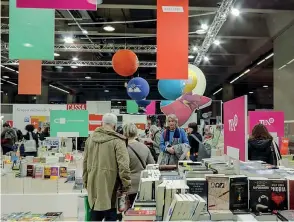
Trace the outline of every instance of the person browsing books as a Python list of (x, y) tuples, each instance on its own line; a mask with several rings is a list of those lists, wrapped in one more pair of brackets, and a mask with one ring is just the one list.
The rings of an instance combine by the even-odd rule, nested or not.
[(268, 131), (266, 127), (262, 124), (258, 124), (256, 125), (255, 125), (252, 131), (252, 135), (250, 137), (248, 141), (248, 159), (251, 160), (260, 160), (273, 165), (278, 165), (278, 160), (282, 159), (281, 158), (280, 152), (277, 146), (273, 140), (273, 138)]
[[(163, 132), (161, 135), (160, 144), (160, 149), (161, 151), (160, 156), (158, 162), (161, 165), (173, 165), (178, 163), (179, 157), (187, 148), (190, 149), (189, 142), (187, 138), (187, 136), (184, 130), (178, 127), (178, 119), (175, 114), (170, 114), (172, 115), (167, 116), (167, 127)], [(189, 146), (184, 146), (184, 145), (188, 145)]]
[(135, 199), (136, 195), (138, 191), (139, 183), (140, 181), (141, 171), (145, 169), (148, 164), (153, 164), (155, 163), (151, 153), (148, 147), (144, 144), (136, 140), (138, 132), (138, 130), (135, 124), (133, 123), (129, 123), (123, 126), (123, 132), (124, 136), (128, 139), (128, 151), (130, 159), (131, 181), (131, 189), (129, 192), (129, 198), (131, 206)]
[(191, 149), (190, 150), (190, 158), (192, 161), (196, 161), (197, 160), (197, 156), (199, 148), (199, 142), (202, 142), (203, 140), (201, 134), (198, 133), (198, 128), (197, 123), (193, 122), (188, 124), (188, 138)]
[(116, 221), (117, 217), (117, 211), (116, 207), (117, 193), (121, 187), (123, 193), (127, 193), (131, 186), (130, 158), (126, 146), (126, 138), (122, 135), (116, 132), (115, 131), (117, 124), (117, 116), (111, 113), (106, 113), (102, 119), (102, 127), (97, 128), (87, 140), (85, 146), (83, 165), (83, 180), (84, 186), (87, 190), (88, 194), (88, 199), (90, 210), (90, 220), (93, 221)]

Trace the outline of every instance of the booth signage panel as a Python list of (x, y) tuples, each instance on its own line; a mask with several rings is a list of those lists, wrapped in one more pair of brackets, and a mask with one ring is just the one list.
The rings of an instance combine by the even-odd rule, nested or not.
[(247, 115), (247, 96), (243, 96), (238, 98), (237, 98), (224, 103), (224, 153), (233, 158), (238, 158), (242, 161), (248, 161), (248, 154), (247, 143), (248, 145), (247, 136), (247, 122), (248, 124)]
[(50, 136), (55, 137), (88, 137), (88, 130), (89, 118), (88, 111), (84, 110), (52, 110), (50, 113)]
[(87, 110), (87, 108), (86, 104), (67, 104), (67, 110)]

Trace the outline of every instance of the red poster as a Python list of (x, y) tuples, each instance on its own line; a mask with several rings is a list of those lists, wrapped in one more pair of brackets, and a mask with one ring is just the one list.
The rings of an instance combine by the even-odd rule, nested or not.
[(39, 125), (39, 119), (37, 118), (31, 118), (31, 124), (35, 127), (33, 128), (38, 129)]
[(86, 110), (86, 104), (67, 104), (67, 110)]
[(188, 10), (189, 0), (157, 0), (157, 79), (188, 79), (188, 31), (189, 33), (188, 24)]
[(145, 130), (146, 128), (146, 124), (142, 123), (135, 123), (136, 127), (141, 130)]
[(103, 115), (89, 114), (89, 131), (91, 132), (95, 131), (95, 129), (101, 126), (102, 126), (102, 119)]

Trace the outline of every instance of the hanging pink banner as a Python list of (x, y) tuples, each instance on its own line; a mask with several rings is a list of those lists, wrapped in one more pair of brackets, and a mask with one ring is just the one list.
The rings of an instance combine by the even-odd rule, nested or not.
[(71, 10), (89, 10), (96, 11), (97, 9), (97, 5), (95, 4), (90, 3), (89, 0), (17, 0), (16, 4), (17, 8), (35, 8), (52, 9)]
[(146, 108), (146, 115), (155, 115), (156, 109), (156, 101), (152, 101)]

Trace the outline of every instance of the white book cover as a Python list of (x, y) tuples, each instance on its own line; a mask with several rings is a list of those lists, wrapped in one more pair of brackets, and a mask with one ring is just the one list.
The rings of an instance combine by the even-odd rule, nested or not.
[(203, 198), (196, 194), (193, 195), (197, 198), (198, 202), (198, 204), (196, 209), (192, 218), (193, 218), (193, 220), (197, 221), (199, 217), (204, 210), (206, 211), (206, 207), (207, 203), (206, 202)]

